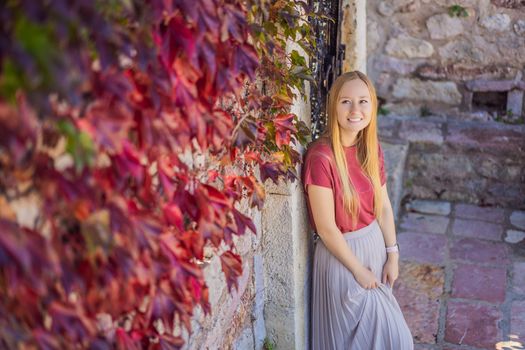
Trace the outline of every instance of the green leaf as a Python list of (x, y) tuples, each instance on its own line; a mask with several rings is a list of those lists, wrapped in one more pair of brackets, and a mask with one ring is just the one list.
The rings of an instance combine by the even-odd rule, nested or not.
[(297, 50), (292, 50), (291, 54), (290, 58), (291, 57), (292, 64), (296, 66), (306, 66), (306, 59), (302, 56), (301, 56)]
[(66, 137), (66, 152), (70, 154), (74, 159), (75, 169), (77, 173), (82, 171), (86, 167), (90, 167), (94, 164), (95, 156), (95, 146), (90, 136), (86, 132), (80, 131), (69, 121), (62, 120), (57, 123), (58, 130)]
[(36, 63), (40, 77), (28, 77), (39, 85), (50, 86), (54, 78), (51, 74), (51, 68), (52, 62), (58, 59), (60, 51), (56, 44), (56, 40), (54, 39), (51, 25), (39, 25), (28, 20), (24, 16), (20, 16), (16, 21), (14, 31), (15, 38), (26, 52), (33, 57)]
[(19, 69), (13, 63), (10, 59), (6, 59), (3, 64), (0, 79), (0, 94), (3, 98), (12, 103), (15, 103), (16, 99), (16, 90), (24, 88), (24, 81), (23, 72)]

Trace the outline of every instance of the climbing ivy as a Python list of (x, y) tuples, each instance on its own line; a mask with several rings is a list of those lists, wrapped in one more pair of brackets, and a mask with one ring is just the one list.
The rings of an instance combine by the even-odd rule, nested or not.
[[(230, 291), (242, 273), (242, 260), (232, 238), (257, 229), (250, 218), (240, 210), (242, 204), (261, 210), (265, 198), (264, 181), (295, 180), (299, 155), (295, 146), (307, 143), (308, 127), (289, 111), (293, 100), (305, 94), (305, 81), (313, 78), (301, 50), (311, 51), (314, 43), (306, 19), (311, 9), (302, 1), (173, 0), (45, 1), (11, 0), (0, 3), (0, 341), (3, 348), (175, 349), (183, 346), (183, 340), (169, 331), (180, 324), (191, 332), (191, 318), (197, 305), (210, 314), (209, 292), (202, 270), (205, 247), (218, 256)], [(40, 208), (34, 223), (22, 222), (14, 202), (29, 195)], [(159, 329), (159, 319), (167, 332)]]

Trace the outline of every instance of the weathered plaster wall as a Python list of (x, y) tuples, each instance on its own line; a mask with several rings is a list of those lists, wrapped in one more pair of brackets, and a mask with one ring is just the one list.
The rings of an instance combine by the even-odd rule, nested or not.
[[(310, 273), (312, 238), (310, 234), (303, 191), (300, 181), (287, 185), (283, 184), (279, 186), (268, 183), (266, 200), (262, 215), (263, 233), (263, 249), (265, 297), (264, 316), (268, 338), (275, 344), (277, 349), (308, 349)], [(310, 126), (310, 107), (308, 101), (298, 99), (291, 110)]]
[(257, 235), (247, 232), (244, 236), (236, 238), (236, 244), (243, 261), (243, 273), (238, 283), (238, 289), (229, 294), (226, 285), (219, 258), (215, 257), (210, 260), (204, 271), (210, 294), (209, 296), (213, 314), (206, 316), (202, 312), (198, 307), (192, 322), (193, 333), (189, 336), (184, 330), (181, 331), (186, 341), (184, 349), (261, 349), (266, 335), (262, 310), (262, 306), (264, 289), (261, 285), (262, 272), (260, 259), (261, 253), (261, 213), (254, 210), (245, 209), (244, 212), (251, 215), (258, 230)]

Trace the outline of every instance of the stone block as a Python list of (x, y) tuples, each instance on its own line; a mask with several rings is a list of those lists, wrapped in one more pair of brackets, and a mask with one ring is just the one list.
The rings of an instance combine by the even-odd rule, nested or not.
[(390, 114), (404, 116), (419, 117), (421, 114), (421, 108), (420, 104), (411, 102), (388, 102), (383, 105), (384, 108), (389, 111)]
[(393, 15), (395, 11), (395, 7), (388, 1), (381, 1), (378, 5), (377, 10), (380, 14), (386, 17), (389, 17)]
[(511, 305), (511, 334), (517, 336), (523, 342), (525, 342), (525, 300), (518, 301), (513, 301)]
[(482, 300), (492, 303), (500, 303), (504, 302), (507, 283), (506, 272), (506, 268), (496, 268), (465, 264), (457, 267), (454, 273), (451, 297), (456, 298), (460, 298)]
[(403, 232), (398, 235), (397, 239), (400, 245), (400, 260), (432, 264), (436, 265), (444, 265), (448, 238), (446, 236), (438, 234), (419, 233), (411, 232)]
[(460, 105), (462, 97), (455, 83), (450, 81), (441, 82), (433, 81), (427, 81), (416, 79), (401, 78), (397, 81), (393, 88), (393, 96), (398, 99), (410, 99), (419, 101), (438, 102), (450, 105)]
[(524, 36), (525, 34), (525, 20), (517, 20), (514, 25), (513, 27), (516, 34), (520, 36)]
[(265, 307), (264, 313), (266, 320), (271, 320), (271, 323), (267, 327), (267, 337), (273, 341), (276, 349), (294, 349), (295, 337), (293, 318), (294, 312), (293, 307), (284, 307), (268, 302)]
[(279, 180), (277, 186), (271, 179), (267, 179), (264, 184), (265, 192), (267, 194), (291, 195), (291, 186), (296, 186), (297, 182), (294, 184), (287, 184), (286, 182), (282, 181), (282, 177), (280, 182)]
[(516, 293), (521, 295), (525, 295), (525, 261), (517, 261), (513, 263), (512, 282), (512, 291)]
[(452, 226), (452, 231), (453, 235), (470, 237), (495, 241), (502, 241), (503, 227), (499, 224), (495, 224), (487, 222), (476, 220), (459, 219), (455, 219)]
[(504, 265), (510, 263), (509, 256), (510, 253), (509, 248), (506, 244), (493, 242), (472, 238), (463, 238), (451, 241), (450, 255), (451, 259), (464, 261), (474, 263), (482, 263), (498, 265)]
[(443, 65), (437, 65), (423, 64), (417, 68), (416, 75), (424, 79), (443, 80), (468, 81), (478, 79), (493, 79), (491, 80), (500, 79), (513, 79), (518, 73), (517, 68), (497, 66), (481, 66), (478, 64), (468, 64), (453, 62), (449, 64)]
[(450, 202), (442, 201), (436, 201), (416, 199), (410, 202), (407, 206), (408, 210), (424, 214), (430, 214), (446, 216), (450, 214), (451, 210), (451, 206)]
[(525, 150), (525, 127), (521, 125), (513, 125), (511, 126), (495, 122), (474, 123), (472, 122), (448, 122), (448, 134), (445, 138), (445, 143), (454, 150), (468, 151), (501, 157), (504, 154), (509, 154), (509, 160), (524, 153), (520, 148)]
[(479, 22), (481, 26), (487, 29), (492, 32), (495, 31), (500, 32), (508, 30), (510, 26), (511, 20), (509, 15), (503, 13), (499, 13), (493, 15), (480, 18)]
[(221, 297), (226, 291), (226, 284), (225, 280), (224, 275), (221, 268), (220, 258), (216, 255), (212, 257), (209, 263), (204, 269), (204, 277), (208, 286), (209, 290), (209, 301), (212, 307), (212, 308), (217, 304)]
[(387, 186), (391, 202), (394, 212), (394, 216), (397, 217), (398, 215), (401, 199), (402, 191), (402, 182), (406, 157), (408, 150), (408, 145), (392, 144), (383, 142), (381, 143), (384, 155), (385, 165), (385, 169), (387, 176)]
[(407, 75), (413, 73), (421, 62), (413, 59), (409, 60), (405, 59), (401, 59), (389, 56), (379, 55), (374, 58), (374, 68), (378, 71), (383, 72), (394, 73), (402, 75)]
[(522, 0), (490, 0), (490, 3), (495, 6), (510, 9), (519, 9), (523, 7), (523, 3)]
[(251, 327), (249, 327), (244, 329), (240, 335), (235, 341), (233, 345), (233, 349), (236, 350), (254, 350), (255, 348), (253, 332)]
[(266, 330), (264, 316), (265, 293), (263, 260), (262, 256), (257, 254), (258, 255), (254, 255), (254, 262), (253, 266), (254, 274), (255, 297), (254, 306), (252, 311), (253, 327), (255, 346), (256, 349), (262, 349), (266, 335)]
[(449, 222), (449, 218), (441, 216), (437, 216), (427, 215), (415, 213), (407, 213), (402, 219), (402, 221), (400, 225), (401, 229), (409, 231), (424, 232), (439, 234), (444, 234), (446, 231)]
[(487, 60), (486, 55), (481, 49), (469, 40), (465, 39), (461, 39), (457, 40), (452, 40), (443, 46), (438, 49), (439, 55), (442, 59), (444, 63), (454, 63), (452, 62), (467, 64), (481, 63)]
[(465, 87), (471, 91), (487, 92), (488, 91), (508, 91), (514, 89), (519, 89), (524, 90), (525, 84), (510, 77), (511, 78), (505, 79), (493, 80), (481, 79), (477, 79), (465, 82)]
[(401, 125), (399, 131), (399, 135), (402, 139), (413, 142), (424, 142), (438, 144), (442, 144), (444, 140), (442, 130), (442, 123), (420, 120), (406, 120), (401, 122)]
[(445, 329), (445, 341), (456, 344), (467, 345), (483, 348), (493, 348), (495, 344), (502, 338), (501, 332), (498, 328), (498, 324), (502, 319), (502, 314), (498, 307), (494, 306), (450, 300), (448, 304)]
[(523, 107), (524, 91), (515, 89), (510, 91), (509, 90), (507, 97), (507, 104), (506, 109), (512, 113), (512, 115), (516, 116), (520, 116), (522, 115)]
[(376, 21), (371, 20), (367, 20), (367, 51), (370, 52), (378, 48), (381, 39), (384, 35), (384, 33), (380, 32), (379, 26), (378, 25)]
[(507, 230), (506, 233), (505, 242), (513, 244), (518, 243), (524, 240), (525, 238), (525, 232), (516, 230)]
[(503, 92), (508, 91), (514, 88), (518, 87), (517, 83), (514, 79), (501, 80), (497, 80), (475, 79), (477, 80), (466, 81), (465, 86), (468, 90), (478, 92), (483, 92), (498, 91)]
[(432, 345), (424, 344), (415, 343), (414, 346), (414, 350), (433, 350), (435, 349)]
[(402, 310), (413, 337), (416, 342), (430, 343), (436, 343), (436, 339), (438, 332), (440, 297), (443, 293), (444, 279), (444, 273), (443, 268), (431, 265), (406, 262), (400, 261), (400, 277), (395, 283), (393, 292)]
[(405, 34), (390, 39), (387, 43), (385, 49), (388, 54), (400, 58), (425, 58), (430, 57), (434, 53), (434, 49), (431, 43), (427, 42), (427, 41), (411, 37)]
[(394, 119), (387, 116), (382, 116), (378, 117), (378, 131), (380, 139), (387, 138), (391, 138), (395, 137), (398, 127), (400, 124), (400, 122)]
[(270, 195), (266, 199), (263, 211), (263, 232), (262, 245), (264, 261), (265, 286), (267, 286), (266, 295), (267, 301), (272, 301), (272, 303), (285, 307), (293, 304), (293, 284), (288, 282), (293, 275), (293, 248), (293, 238), (291, 234), (292, 230), (292, 213), (290, 196)]
[(521, 229), (525, 229), (525, 211), (514, 211), (510, 216), (510, 221), (512, 225), (516, 227)]
[(427, 19), (426, 25), (432, 39), (441, 39), (450, 38), (460, 34), (464, 32), (463, 23), (463, 19), (456, 17), (451, 17), (449, 14), (442, 14), (434, 15)]
[[(212, 304), (213, 316), (209, 319), (204, 321), (202, 327), (201, 336), (192, 336), (189, 343), (187, 349), (194, 349), (219, 348), (227, 344), (232, 345), (235, 339), (233, 338), (237, 333), (237, 331), (245, 327), (246, 322), (250, 322), (250, 312), (252, 308), (250, 301), (252, 299), (250, 284), (252, 273), (251, 265), (249, 261), (245, 261), (243, 265), (243, 272), (238, 281), (238, 288), (233, 287), (230, 294), (226, 290), (217, 304)], [(213, 291), (213, 287), (209, 284), (210, 297)]]
[[(376, 89), (376, 93), (378, 97), (384, 97), (388, 95), (389, 95), (390, 89), (394, 80), (391, 74), (383, 72), (380, 72), (377, 77), (373, 77)], [(381, 106), (384, 107), (384, 105)], [(381, 115), (378, 116), (381, 117)]]

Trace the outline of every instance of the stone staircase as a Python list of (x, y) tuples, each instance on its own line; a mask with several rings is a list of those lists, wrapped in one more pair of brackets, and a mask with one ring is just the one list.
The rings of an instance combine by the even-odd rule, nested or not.
[(391, 116), (379, 116), (379, 135), (384, 151), (386, 168), (388, 173), (389, 195), (397, 217), (403, 199), (409, 200), (413, 198), (463, 202), (483, 206), (495, 206), (525, 209), (525, 125), (521, 124), (512, 125), (487, 121), (462, 121), (452, 117), (439, 116), (417, 117)]

